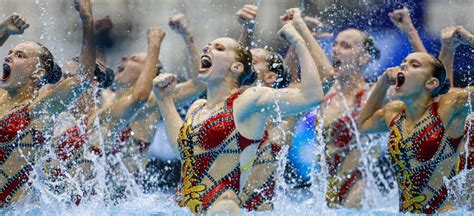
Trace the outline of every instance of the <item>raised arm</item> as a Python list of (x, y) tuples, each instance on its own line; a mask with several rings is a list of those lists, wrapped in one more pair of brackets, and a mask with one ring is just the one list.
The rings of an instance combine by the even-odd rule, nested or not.
[(200, 55), (199, 50), (194, 40), (193, 34), (192, 33), (189, 27), (188, 22), (184, 14), (177, 14), (170, 17), (169, 24), (170, 28), (183, 37), (185, 43), (189, 53), (191, 56), (192, 65), (192, 69), (190, 73), (188, 73), (188, 77), (193, 78), (197, 77), (197, 71), (199, 70), (200, 64)]
[(302, 18), (300, 10), (297, 8), (293, 8), (286, 11), (286, 13), (279, 18), (284, 22), (291, 21), (291, 22), (303, 39), (307, 46), (311, 55), (313, 61), (314, 61), (319, 72), (323, 83), (323, 89), (327, 92), (330, 88), (334, 82), (334, 71), (331, 63), (321, 47), (314, 37), (313, 34), (306, 24), (303, 18)]
[[(126, 125), (138, 111), (147, 101), (152, 88), (152, 81), (157, 72), (157, 64), (161, 46), (161, 43), (165, 36), (165, 32), (161, 29), (157, 27), (154, 27), (149, 29), (147, 33), (148, 39), (148, 49), (147, 56), (144, 68), (139, 77), (128, 93), (128, 95), (126, 95), (121, 98), (115, 103), (105, 105), (97, 114), (101, 121), (105, 123), (110, 131), (115, 132), (119, 131), (125, 127)], [(90, 118), (89, 123), (90, 126), (94, 123), (94, 118)]]
[[(275, 89), (264, 87), (253, 87), (246, 90), (238, 99), (234, 105), (235, 109), (244, 111), (238, 115), (244, 119), (253, 115), (261, 110), (265, 110), (262, 114), (265, 119), (268, 117), (282, 115), (284, 116), (296, 114), (307, 110), (321, 103), (323, 98), (323, 94), (320, 77), (317, 68), (305, 43), (291, 23), (286, 23), (279, 32), (279, 35), (286, 39), (295, 49), (301, 69), (301, 83), (294, 88)], [(279, 110), (274, 107), (278, 101)]]
[(14, 35), (23, 34), (24, 30), (29, 27), (29, 25), (24, 17), (16, 13), (13, 13), (3, 20), (3, 21), (0, 25), (0, 46), (2, 46), (9, 37), (9, 36)]
[[(177, 84), (177, 80), (176, 75), (167, 73), (163, 73), (156, 77), (153, 81), (153, 94), (157, 100), (160, 111), (162, 115), (165, 126), (166, 135), (172, 146), (176, 154), (179, 152), (177, 148), (178, 142), (178, 138), (180, 127), (184, 124), (176, 108), (172, 95), (174, 92)], [(192, 106), (187, 113), (189, 113), (193, 108)]]
[(448, 77), (451, 83), (451, 86), (454, 86), (453, 66), (455, 49), (462, 44), (474, 46), (474, 36), (463, 27), (461, 26), (456, 27), (453, 26), (442, 29), (441, 34), (442, 47), (438, 58), (442, 61), (446, 69)]
[(79, 11), (80, 17), (82, 21), (83, 30), (83, 34), (81, 52), (79, 63), (78, 74), (88, 81), (88, 82), (92, 82), (94, 78), (94, 73), (96, 57), (95, 46), (94, 37), (95, 39), (94, 24), (92, 13), (92, 8), (90, 0), (75, 0), (74, 5), (77, 11)]
[(254, 29), (256, 24), (256, 18), (258, 10), (258, 8), (256, 5), (246, 4), (236, 13), (236, 15), (238, 22), (242, 25), (243, 29), (239, 38), (239, 42), (240, 42), (245, 46), (247, 47), (251, 47), (251, 44), (254, 33)]
[(386, 119), (391, 119), (394, 113), (397, 113), (398, 108), (399, 110), (402, 102), (396, 101), (390, 102), (384, 106), (384, 99), (386, 96), (387, 91), (391, 85), (395, 84), (396, 80), (396, 75), (400, 67), (388, 68), (384, 73), (379, 79), (371, 92), (368, 100), (365, 104), (363, 108), (359, 117), (360, 118), (359, 129), (360, 133), (367, 133), (384, 132), (388, 131), (388, 128)]
[(427, 52), (427, 51), (423, 44), (415, 27), (414, 26), (412, 21), (410, 17), (410, 12), (408, 8), (404, 7), (405, 8), (394, 10), (395, 11), (389, 13), (388, 15), (390, 19), (395, 25), (396, 27), (406, 34), (414, 50), (414, 52)]
[[(90, 0), (74, 0), (74, 5), (80, 16), (83, 28), (83, 35), (81, 53), (78, 70), (78, 75), (66, 79), (60, 82), (58, 85), (43, 92), (32, 105), (33, 113), (56, 114), (60, 113), (66, 110), (70, 104), (79, 98), (86, 88), (90, 87), (94, 76), (95, 62), (94, 32), (93, 27), (92, 6)], [(55, 63), (54, 70), (61, 70)]]
[(105, 48), (113, 45), (113, 40), (110, 36), (110, 33), (113, 27), (113, 25), (112, 21), (109, 16), (107, 16), (103, 18), (95, 21), (94, 26), (96, 37), (96, 58), (98, 63), (99, 61), (102, 66), (106, 67), (107, 63)]

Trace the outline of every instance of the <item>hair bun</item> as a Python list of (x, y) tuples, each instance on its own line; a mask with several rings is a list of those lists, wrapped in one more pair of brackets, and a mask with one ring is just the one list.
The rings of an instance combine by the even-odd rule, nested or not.
[(62, 75), (62, 70), (60, 66), (55, 63), (54, 62), (54, 66), (52, 70), (48, 72), (46, 72), (45, 76), (45, 80), (47, 84), (54, 84), (58, 82), (61, 79)]
[(442, 95), (447, 93), (449, 91), (450, 87), (450, 80), (448, 79), (446, 79), (445, 82), (441, 88), (439, 89), (438, 94), (438, 95)]
[(113, 70), (109, 68), (105, 68), (105, 70), (101, 70), (97, 63), (94, 72), (94, 76), (95, 80), (99, 83), (99, 87), (101, 88), (105, 88), (109, 87), (112, 83), (114, 79), (114, 74)]

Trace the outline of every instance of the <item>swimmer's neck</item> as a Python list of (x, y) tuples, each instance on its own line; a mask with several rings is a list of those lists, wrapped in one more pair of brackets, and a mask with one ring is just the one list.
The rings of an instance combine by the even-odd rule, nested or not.
[(412, 122), (418, 120), (426, 111), (430, 105), (433, 101), (433, 100), (430, 94), (425, 94), (421, 93), (416, 97), (414, 97), (402, 100), (403, 101), (405, 105), (405, 109), (406, 119), (407, 119)]
[(6, 99), (10, 104), (17, 105), (21, 104), (27, 100), (32, 99), (35, 92), (34, 84), (32, 83), (28, 83), (19, 88), (12, 90), (10, 90), (6, 91), (7, 95)]
[(221, 81), (213, 83), (208, 83), (207, 88), (207, 100), (206, 105), (209, 109), (217, 105), (225, 100), (237, 87), (235, 83), (235, 80), (225, 79)]
[(338, 92), (341, 92), (344, 96), (354, 95), (361, 89), (365, 88), (366, 84), (366, 83), (362, 74), (362, 72), (356, 72), (352, 71), (354, 72), (349, 72), (354, 76), (338, 77), (338, 84), (337, 88)]

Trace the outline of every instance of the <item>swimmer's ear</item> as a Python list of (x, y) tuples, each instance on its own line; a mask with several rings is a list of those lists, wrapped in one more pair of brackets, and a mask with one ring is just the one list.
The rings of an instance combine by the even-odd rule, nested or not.
[(234, 62), (231, 66), (231, 72), (237, 75), (239, 75), (244, 71), (244, 67), (243, 63), (239, 62)]
[(360, 55), (358, 60), (359, 65), (366, 65), (370, 63), (371, 57), (369, 53), (366, 52), (361, 55)]
[(431, 92), (434, 90), (438, 87), (440, 83), (438, 79), (434, 77), (432, 77), (428, 79), (425, 83), (425, 87)]
[(34, 80), (38, 80), (38, 81), (44, 78), (46, 72), (45, 69), (42, 68), (38, 68), (34, 71), (33, 72), (31, 76)]
[(271, 85), (274, 85), (277, 79), (277, 74), (273, 72), (269, 72), (267, 73), (266, 73), (263, 79), (264, 83)]

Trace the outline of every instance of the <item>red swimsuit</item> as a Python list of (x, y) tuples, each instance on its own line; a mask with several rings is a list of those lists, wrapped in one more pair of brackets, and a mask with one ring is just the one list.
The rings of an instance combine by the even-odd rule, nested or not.
[(6, 183), (0, 186), (0, 207), (4, 207), (10, 204), (10, 202), (19, 190), (29, 182), (29, 175), (33, 169), (34, 161), (30, 161), (30, 155), (26, 155), (28, 161), (12, 175), (6, 174), (12, 171), (6, 169), (10, 167), (4, 167), (6, 162), (8, 161), (11, 154), (18, 151), (22, 151), (26, 154), (32, 150), (34, 150), (45, 141), (41, 132), (28, 127), (30, 124), (30, 116), (28, 111), (29, 103), (16, 108), (11, 112), (5, 115), (0, 121), (0, 174)]
[(416, 123), (412, 133), (406, 137), (403, 130), (403, 123), (406, 118), (405, 111), (400, 112), (392, 121), (390, 126), (389, 149), (395, 167), (400, 193), (400, 211), (404, 212), (433, 214), (441, 207), (442, 207), (447, 198), (448, 190), (442, 179), (453, 177), (456, 173), (455, 165), (459, 154), (458, 148), (460, 143), (461, 138), (452, 138), (447, 135), (443, 124), (438, 113), (437, 103), (433, 103), (429, 108), (428, 115)]
[[(179, 204), (181, 207), (188, 206), (193, 213), (205, 212), (220, 195), (228, 190), (233, 190), (237, 196), (239, 193), (241, 168), (239, 159), (240, 155), (245, 148), (254, 144), (260, 144), (263, 140), (250, 140), (242, 136), (236, 129), (233, 117), (233, 102), (239, 96), (238, 92), (231, 95), (226, 101), (223, 107), (200, 124), (193, 125), (195, 116), (204, 105), (196, 109), (183, 125), (180, 130), (178, 141), (182, 165), (181, 169), (182, 175), (181, 183), (177, 193)], [(216, 178), (216, 172), (223, 172), (215, 162), (223, 155), (232, 159), (226, 161), (235, 167), (228, 173)], [(204, 150), (202, 153), (195, 153), (197, 147)], [(207, 184), (203, 183), (206, 180)]]

